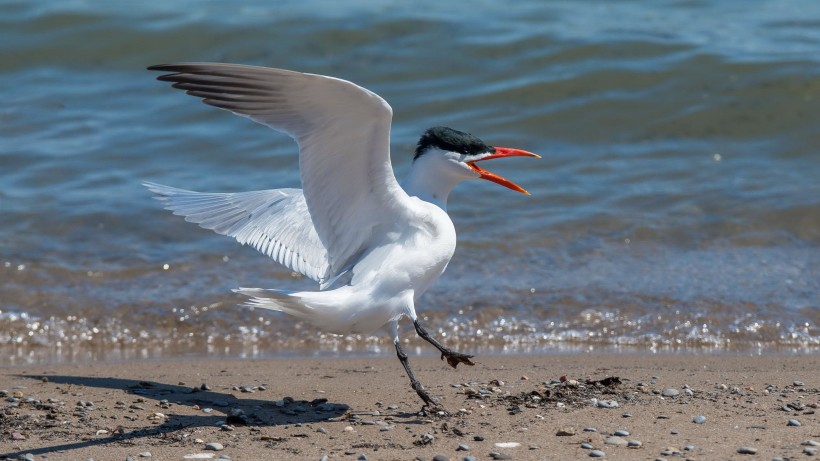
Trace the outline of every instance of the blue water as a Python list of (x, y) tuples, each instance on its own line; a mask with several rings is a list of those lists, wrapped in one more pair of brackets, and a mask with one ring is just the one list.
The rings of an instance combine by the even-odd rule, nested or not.
[(531, 191), (529, 198), (489, 183), (461, 185), (451, 197), (449, 210), (458, 230), (459, 247), (449, 269), (418, 306), (429, 326), (454, 345), (476, 351), (584, 350), (588, 349), (814, 351), (820, 346), (820, 65), (820, 4), (813, 2), (661, 2), (644, 0), (628, 2), (480, 2), (469, 6), (436, 2), (214, 2), (0, 2), (0, 301), (0, 363), (197, 354), (258, 355), (372, 350), (385, 344), (378, 339), (328, 337), (285, 317), (242, 310), (230, 289), (241, 285), (301, 290), (313, 286), (254, 252), (169, 214), (139, 185), (143, 179), (204, 192), (299, 187), (296, 147), (286, 136), (213, 108), (155, 81), (147, 65), (178, 61), (220, 61), (286, 68), (350, 79), (382, 95), (394, 107), (393, 162), (399, 179), (406, 173), (418, 135), (429, 126), (446, 125), (475, 134), (490, 144), (522, 148), (543, 155), (542, 161), (512, 160), (486, 166)]

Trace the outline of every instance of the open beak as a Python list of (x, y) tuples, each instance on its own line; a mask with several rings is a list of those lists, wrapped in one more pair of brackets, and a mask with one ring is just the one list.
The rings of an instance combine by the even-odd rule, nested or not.
[(519, 149), (499, 147), (495, 147), (495, 153), (479, 160), (466, 162), (475, 172), (479, 174), (480, 178), (491, 181), (515, 191), (530, 195), (526, 190), (511, 181), (493, 173), (483, 169), (475, 163), (496, 158), (521, 156), (541, 158), (539, 155)]

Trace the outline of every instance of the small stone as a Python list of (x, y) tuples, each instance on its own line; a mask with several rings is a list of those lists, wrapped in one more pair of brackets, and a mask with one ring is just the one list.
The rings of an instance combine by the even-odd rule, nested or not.
[(25, 440), (26, 440), (26, 436), (19, 432), (13, 432), (12, 435), (12, 440), (20, 441)]
[(667, 388), (663, 390), (661, 394), (664, 397), (677, 397), (680, 393), (681, 392), (676, 389), (672, 388)]
[(592, 427), (588, 427), (583, 429), (584, 432), (593, 432), (594, 434), (598, 430)]
[(442, 455), (438, 454), (433, 457), (433, 461), (450, 461), (450, 458), (444, 455)]
[(573, 428), (569, 427), (567, 428), (563, 428), (558, 430), (555, 435), (558, 436), (573, 436), (576, 434), (576, 430)]
[(319, 427), (316, 432), (322, 433), (325, 434), (327, 433), (327, 430), (325, 428), (321, 427)]
[(795, 419), (791, 419), (787, 421), (787, 426), (791, 426), (800, 427), (801, 425), (800, 421), (799, 421)]
[(591, 443), (585, 442), (580, 445), (580, 447), (583, 449), (593, 449), (594, 447)]
[(694, 417), (692, 421), (696, 424), (702, 424), (706, 421), (706, 417), (702, 415), (697, 415), (699, 416)]
[(148, 458), (152, 457), (152, 456), (151, 452), (146, 451), (144, 452), (140, 452), (138, 455), (139, 457), (144, 458)]
[(424, 444), (428, 444), (432, 442), (434, 440), (434, 436), (431, 434), (427, 433), (423, 435), (422, 435), (421, 439)]
[(589, 457), (591, 457), (600, 458), (605, 457), (605, 452), (604, 452), (600, 450), (591, 450), (589, 453)]
[(620, 437), (615, 436), (611, 436), (606, 439), (605, 439), (604, 443), (608, 445), (623, 446), (627, 446), (628, 442), (624, 439)]
[(629, 440), (627, 446), (628, 447), (637, 448), (642, 446), (642, 442), (638, 440)]
[(506, 454), (494, 452), (490, 452), (489, 455), (493, 460), (511, 460), (512, 456)]
[(477, 435), (473, 437), (473, 440), (476, 441), (480, 442), (485, 440), (485, 438), (484, 437), (480, 435)]
[(805, 449), (804, 447), (803, 453), (809, 456), (816, 456), (818, 452), (818, 449), (816, 448), (810, 447), (806, 447)]
[(224, 449), (223, 445), (217, 442), (210, 442), (212, 443), (207, 443), (205, 446), (205, 450), (218, 451), (220, 451)]
[(358, 458), (356, 459), (359, 461), (367, 461), (368, 459), (366, 455), (367, 454), (360, 454)]
[(804, 385), (804, 383), (800, 381), (794, 381), (793, 384), (796, 387), (803, 387)]
[(467, 445), (462, 443), (461, 445), (460, 443), (456, 449), (456, 451), (469, 451), (470, 449), (471, 448)]
[(624, 418), (628, 418), (632, 417), (632, 414), (630, 413), (623, 413), (622, 416)]
[(598, 400), (597, 402), (597, 406), (601, 408), (618, 408), (619, 406), (618, 402), (614, 400)]
[(204, 383), (202, 383), (200, 387), (200, 390), (207, 391), (211, 390), (210, 386), (208, 384)]
[(694, 451), (695, 447), (695, 446), (690, 444), (683, 447), (683, 450), (686, 451)]
[(465, 456), (463, 459), (463, 461), (476, 461), (476, 459), (472, 456)]
[(521, 444), (517, 442), (499, 442), (494, 444), (496, 447), (501, 448), (516, 448), (521, 446)]
[(684, 393), (688, 396), (694, 396), (694, 393), (692, 389), (687, 388), (687, 389), (684, 390)]
[(808, 440), (806, 441), (801, 443), (801, 445), (805, 446), (820, 447), (820, 442), (818, 442), (814, 440)]
[(629, 436), (630, 434), (628, 431), (624, 430), (616, 430), (614, 433), (615, 436), (623, 437), (625, 436)]
[(758, 448), (748, 447), (741, 447), (736, 450), (738, 454), (756, 454), (758, 450), (756, 449)]

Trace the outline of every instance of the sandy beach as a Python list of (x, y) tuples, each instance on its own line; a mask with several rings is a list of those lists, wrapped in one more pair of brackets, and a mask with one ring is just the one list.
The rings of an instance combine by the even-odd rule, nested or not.
[(300, 459), (402, 460), (583, 459), (599, 455), (612, 460), (671, 459), (800, 459), (816, 455), (820, 439), (818, 356), (585, 355), (477, 357), (477, 365), (453, 370), (434, 357), (411, 357), (419, 378), (450, 414), (418, 414), (421, 406), (396, 358), (236, 360), (198, 359), (125, 363), (11, 367), (0, 370), (4, 409), (0, 416), (0, 458), (65, 460)]

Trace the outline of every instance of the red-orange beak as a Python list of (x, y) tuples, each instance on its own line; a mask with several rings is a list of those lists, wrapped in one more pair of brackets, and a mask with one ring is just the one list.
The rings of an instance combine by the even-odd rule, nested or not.
[(495, 147), (495, 153), (479, 160), (466, 162), (475, 172), (479, 174), (481, 178), (491, 181), (515, 191), (530, 195), (526, 190), (509, 180), (483, 169), (475, 164), (478, 162), (498, 158), (520, 156), (542, 158), (538, 155), (527, 151), (511, 148)]

